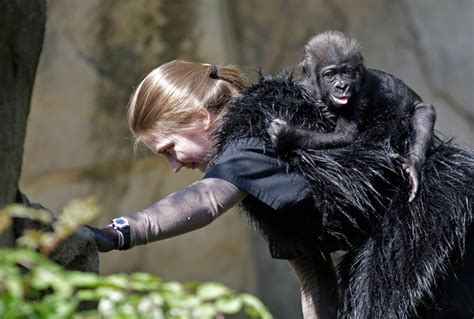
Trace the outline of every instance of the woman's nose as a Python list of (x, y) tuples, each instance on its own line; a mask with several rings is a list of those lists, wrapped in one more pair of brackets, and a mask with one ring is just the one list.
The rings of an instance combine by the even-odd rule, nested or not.
[(171, 167), (173, 172), (175, 173), (179, 171), (184, 165), (181, 162), (174, 158), (167, 158), (168, 161)]

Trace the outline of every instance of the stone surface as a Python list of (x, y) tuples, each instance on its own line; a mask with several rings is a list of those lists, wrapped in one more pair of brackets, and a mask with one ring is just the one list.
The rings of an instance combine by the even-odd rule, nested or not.
[[(98, 273), (99, 271), (99, 260), (98, 251), (95, 243), (94, 236), (91, 231), (84, 227), (79, 227), (74, 233), (64, 240), (59, 243), (49, 255), (56, 262), (69, 270)], [(36, 221), (26, 218), (15, 218), (13, 225), (14, 233), (16, 238), (21, 237), (26, 230), (33, 229), (37, 229), (47, 233), (52, 231), (51, 225), (46, 225)], [(39, 210), (47, 211), (54, 220), (54, 214), (49, 209), (38, 203), (32, 203), (24, 194), (19, 193), (17, 197), (17, 202), (27, 207)]]
[(87, 272), (99, 273), (99, 260), (98, 251), (94, 240), (94, 236), (91, 231), (84, 227), (82, 227), (58, 245), (50, 255), (51, 258), (67, 269), (72, 270)]
[[(0, 128), (0, 208), (15, 201), (21, 170), (23, 154), (23, 148), (26, 130), (26, 124), (30, 108), (30, 103), (36, 71), (42, 47), (46, 21), (46, 0), (41, 0), (31, 4), (24, 1), (18, 1), (12, 2), (4, 0), (0, 0), (0, 117), (2, 121)], [(13, 229), (3, 231), (0, 237), (0, 246), (11, 246), (14, 242)]]
[[(474, 2), (470, 0), (439, 1), (367, 0), (352, 2), (344, 0), (246, 1), (222, 0), (157, 1), (153, 0), (121, 1), (72, 1), (50, 0), (45, 41), (37, 75), (27, 133), (21, 189), (33, 200), (57, 211), (69, 200), (95, 194), (105, 213), (94, 225), (101, 226), (114, 217), (141, 209), (177, 189), (199, 178), (199, 174), (188, 172), (172, 175), (164, 161), (143, 150), (133, 155), (133, 144), (126, 127), (125, 110), (131, 92), (143, 75), (159, 64), (177, 58), (206, 62), (238, 64), (255, 80), (260, 66), (264, 73), (277, 72), (280, 68), (298, 63), (302, 55), (303, 45), (313, 34), (328, 29), (339, 29), (357, 36), (362, 42), (367, 65), (384, 70), (401, 78), (428, 102), (434, 104), (439, 114), (436, 127), (447, 134), (457, 136), (459, 141), (473, 146), (473, 118), (474, 48), (471, 34), (474, 29)], [(279, 318), (297, 318), (299, 311), (297, 287), (285, 262), (272, 260), (265, 245), (236, 212), (229, 212), (208, 227), (186, 235), (123, 252), (115, 252), (101, 255), (101, 273), (148, 271), (172, 280), (219, 280), (240, 291), (256, 292)]]
[[(169, 173), (168, 165), (162, 160), (141, 151), (134, 157), (132, 140), (126, 128), (125, 109), (132, 88), (146, 72), (164, 62), (177, 57), (190, 60), (199, 60), (196, 49), (195, 7), (190, 1), (183, 8), (183, 1), (154, 1), (96, 1), (74, 2), (50, 1), (45, 47), (39, 68), (28, 132), (22, 185), (30, 197), (57, 212), (71, 199), (95, 194), (106, 213), (95, 224), (101, 226), (109, 222), (111, 218), (143, 208), (169, 193), (199, 178), (199, 174), (183, 173), (177, 178)], [(207, 229), (168, 241), (124, 252), (101, 255), (101, 269), (103, 274), (115, 272), (149, 271), (168, 279), (191, 280), (219, 280), (240, 291), (254, 291), (253, 263), (250, 259), (247, 226), (236, 213), (228, 213)]]
[(442, 1), (368, 0), (353, 2), (342, 0), (323, 0), (315, 1), (295, 0), (289, 7), (286, 2), (276, 1), (272, 2), (252, 0), (241, 2), (227, 0), (225, 8), (227, 18), (224, 32), (230, 36), (233, 50), (237, 52), (236, 59), (238, 64), (248, 66), (261, 67), (264, 73), (274, 72), (285, 66), (295, 65), (301, 58), (303, 51), (303, 45), (313, 34), (330, 29), (338, 29), (353, 35), (361, 41), (367, 66), (384, 70), (400, 78), (417, 92), (426, 101), (434, 105), (439, 115), (436, 128), (447, 135), (455, 137), (458, 142), (474, 146), (474, 113), (472, 84), (474, 80), (474, 42), (469, 35), (474, 29), (474, 2), (469, 0)]

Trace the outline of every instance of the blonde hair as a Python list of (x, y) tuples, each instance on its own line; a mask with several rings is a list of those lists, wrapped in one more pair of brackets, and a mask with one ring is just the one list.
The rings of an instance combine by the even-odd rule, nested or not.
[(142, 135), (159, 132), (163, 134), (194, 128), (201, 124), (195, 121), (195, 117), (198, 111), (205, 108), (216, 116), (216, 121), (220, 121), (232, 99), (240, 94), (244, 87), (248, 86), (248, 80), (240, 70), (232, 66), (217, 66), (217, 77), (215, 68), (211, 78), (212, 67), (210, 64), (197, 63), (175, 60), (160, 66), (149, 73), (141, 82), (132, 95), (127, 110), (128, 125), (138, 144)]

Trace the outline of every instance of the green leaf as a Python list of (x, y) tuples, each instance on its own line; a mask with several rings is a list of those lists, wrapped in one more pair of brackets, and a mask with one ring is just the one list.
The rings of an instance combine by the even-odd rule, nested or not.
[(71, 317), (74, 319), (87, 319), (96, 318), (100, 318), (99, 314), (97, 310), (88, 310), (86, 311), (77, 312)]
[(66, 280), (73, 286), (77, 288), (91, 288), (96, 287), (101, 283), (101, 279), (96, 274), (92, 273), (88, 273), (75, 271), (71, 271), (66, 274), (65, 279)]
[(134, 281), (147, 282), (160, 282), (161, 280), (160, 278), (152, 275), (148, 273), (141, 272), (137, 272), (130, 275), (130, 279)]
[(72, 295), (74, 289), (73, 288), (68, 281), (64, 280), (62, 276), (62, 272), (58, 272), (52, 271), (46, 267), (40, 266), (34, 269), (33, 275), (33, 280), (36, 286), (43, 286), (48, 285), (54, 288), (54, 290), (58, 293), (62, 294), (66, 297)]
[(247, 313), (253, 317), (254, 318), (268, 319), (272, 319), (273, 317), (268, 310), (260, 300), (254, 296), (249, 294), (242, 294), (239, 296), (247, 308), (246, 309)]
[(129, 284), (128, 277), (126, 274), (113, 274), (115, 275), (110, 275), (105, 278), (104, 283), (107, 284), (111, 285), (117, 288), (123, 289), (127, 289), (129, 288)]
[(183, 294), (177, 295), (166, 293), (162, 295), (166, 304), (166, 305), (172, 308), (175, 308), (190, 309), (197, 306), (201, 304), (201, 300), (197, 297), (192, 295), (185, 295)]
[(116, 318), (119, 303), (122, 302), (125, 297), (124, 293), (116, 289), (105, 287), (99, 287), (97, 290), (101, 297), (98, 307), (99, 313), (106, 318)]
[(147, 273), (135, 273), (130, 276), (130, 282), (129, 284), (131, 289), (135, 291), (151, 291), (160, 289), (161, 285), (161, 283), (160, 279)]
[[(12, 218), (3, 210), (0, 210), (0, 234), (6, 230), (10, 226), (12, 222)], [(1, 308), (0, 310), (1, 312)]]
[(8, 249), (1, 252), (4, 253), (5, 262), (13, 264), (19, 263), (23, 266), (28, 268), (32, 268), (36, 264), (40, 263), (47, 264), (52, 263), (42, 255), (38, 253), (33, 250), (24, 248), (16, 248), (14, 249)]
[(213, 300), (227, 295), (231, 293), (231, 290), (223, 285), (218, 283), (204, 283), (198, 287), (196, 292), (199, 298), (203, 299), (204, 300)]
[(37, 271), (36, 270), (33, 274), (31, 281), (31, 283), (32, 287), (38, 290), (44, 290), (50, 287), (50, 282), (46, 279), (48, 278), (43, 278), (40, 274), (39, 276)]
[(216, 317), (217, 313), (216, 309), (210, 304), (203, 304), (193, 308), (192, 313), (192, 318), (201, 319), (213, 319)]
[(149, 318), (164, 319), (165, 317), (162, 307), (163, 307), (164, 303), (163, 297), (161, 295), (153, 293), (146, 296), (141, 299), (137, 307), (140, 318), (147, 319)]
[[(257, 298), (246, 294), (236, 296), (234, 292), (220, 283), (203, 283), (191, 282), (182, 284), (177, 282), (164, 282), (159, 278), (146, 273), (124, 274), (117, 274), (104, 277), (94, 274), (68, 271), (45, 256), (32, 249), (17, 247), (8, 249), (0, 249), (0, 318), (52, 318), (56, 319), (71, 318), (75, 319), (86, 318), (149, 319), (210, 319), (218, 316), (238, 314), (244, 308), (254, 318), (272, 319), (269, 312)], [(64, 235), (75, 230), (90, 214), (83, 212), (95, 204), (91, 201), (75, 201), (65, 208), (63, 215), (54, 225), (55, 233), (30, 232), (22, 240), (30, 247), (42, 247), (46, 253), (64, 237)], [(77, 305), (84, 301), (98, 301), (98, 309), (87, 312), (77, 312)], [(31, 212), (16, 208), (16, 214), (28, 214)]]
[(190, 281), (186, 283), (186, 288), (190, 291), (195, 292), (197, 289), (201, 284), (201, 283), (194, 281)]
[(13, 276), (6, 279), (4, 283), (6, 290), (15, 298), (21, 299), (23, 296), (23, 289), (21, 279), (17, 276)]
[(180, 295), (184, 294), (184, 290), (183, 285), (177, 282), (171, 281), (173, 282), (164, 283), (162, 287), (164, 291), (165, 292), (176, 295)]
[(118, 318), (129, 319), (139, 319), (138, 314), (135, 307), (132, 302), (128, 299), (129, 300), (124, 300), (124, 302), (119, 304), (118, 307), (118, 314), (119, 314)]
[[(53, 293), (45, 296), (39, 303), (47, 309), (46, 311), (51, 314), (50, 317), (61, 318), (69, 318), (74, 312), (77, 306), (78, 302), (72, 298), (68, 298), (68, 296), (60, 293)], [(52, 316), (53, 313), (57, 316)]]
[(77, 291), (75, 295), (75, 298), (79, 301), (84, 301), (86, 300), (95, 301), (99, 300), (101, 296), (100, 295), (96, 290), (92, 289), (82, 289), (78, 291)]
[(115, 300), (113, 301), (118, 301), (124, 298), (125, 293), (118, 289), (110, 287), (97, 287), (96, 292), (101, 298), (106, 299)]
[(16, 241), (16, 244), (20, 246), (32, 249), (36, 249), (42, 246), (46, 245), (52, 241), (52, 235), (48, 233), (44, 233), (44, 232), (40, 230), (36, 230), (32, 229), (33, 230), (28, 230), (24, 232), (23, 236), (19, 237)]
[(233, 298), (218, 299), (215, 305), (216, 310), (224, 314), (236, 314), (240, 312), (242, 308), (243, 304), (242, 300), (241, 299), (237, 297)]
[(175, 308), (173, 308), (169, 310), (169, 312), (166, 317), (168, 319), (194, 319), (191, 315), (189, 310), (185, 309)]
[(70, 201), (64, 208), (58, 218), (53, 224), (54, 231), (64, 237), (72, 233), (78, 228), (83, 225), (91, 221), (99, 215), (100, 210), (94, 197), (90, 197), (85, 199), (75, 200)]
[(40, 222), (47, 225), (51, 224), (52, 220), (52, 216), (50, 212), (44, 209), (40, 209), (32, 208), (25, 206), (21, 204), (11, 204), (6, 207), (0, 211), (0, 216), (7, 215), (13, 217), (17, 217), (26, 218)]
[(187, 295), (189, 296), (181, 297), (180, 303), (179, 303), (181, 307), (190, 309), (191, 308), (199, 306), (201, 304), (201, 300), (197, 297), (192, 295)]
[(112, 318), (116, 316), (116, 302), (115, 302), (112, 300), (104, 298), (105, 299), (101, 299), (98, 306), (98, 310), (102, 317), (110, 317)]

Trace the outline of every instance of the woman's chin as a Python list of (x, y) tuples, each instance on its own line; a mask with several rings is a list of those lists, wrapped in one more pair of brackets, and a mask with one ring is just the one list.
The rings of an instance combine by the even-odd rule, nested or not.
[(192, 163), (185, 166), (187, 169), (192, 170), (199, 170), (201, 172), (205, 172), (205, 171), (207, 167), (207, 162), (206, 164), (198, 162), (192, 162)]
[(199, 170), (200, 172), (204, 173), (206, 171), (208, 164), (208, 162), (206, 162), (204, 163), (196, 164), (195, 168)]

